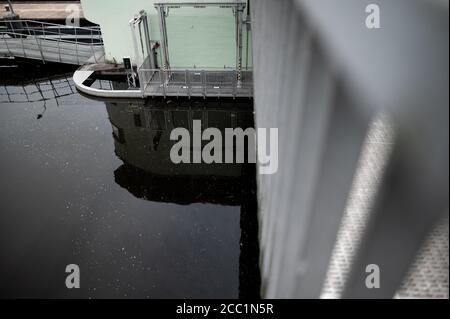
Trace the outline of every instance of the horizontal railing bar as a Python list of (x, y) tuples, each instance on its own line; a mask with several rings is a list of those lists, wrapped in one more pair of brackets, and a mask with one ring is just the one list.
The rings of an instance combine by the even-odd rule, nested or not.
[(0, 22), (0, 23), (4, 24), (11, 23), (23, 22), (32, 23), (36, 25), (44, 25), (58, 27), (63, 27), (71, 29), (75, 29), (94, 30), (100, 29), (100, 27), (99, 26), (87, 27), (75, 26), (59, 24), (38, 21), (34, 20), (23, 19), (20, 19), (16, 20), (4, 20)]
[(10, 31), (0, 31), (0, 34), (4, 34), (8, 35), (11, 34), (19, 36), (23, 36), (34, 37), (43, 38), (43, 39), (49, 35), (47, 34), (49, 34), (57, 36), (68, 36), (66, 37), (74, 36), (77, 38), (91, 39), (95, 39), (102, 40), (102, 39), (101, 35), (96, 35), (92, 36), (89, 34), (84, 34), (78, 35), (62, 33), (56, 33), (52, 31), (41, 34), (35, 35), (37, 34), (28, 34)]
[[(36, 36), (32, 35), (28, 35), (27, 37), (19, 37), (17, 38), (13, 37), (5, 38), (5, 40), (10, 40), (14, 41), (18, 40), (20, 41), (29, 39), (33, 39), (37, 38), (43, 40), (47, 40), (50, 42), (58, 42), (71, 44), (75, 44), (87, 46), (103, 46), (103, 42), (94, 43), (90, 43), (86, 42), (86, 43), (82, 42), (69, 40), (65, 39), (46, 39), (43, 37)], [(24, 35), (20, 33), (8, 32), (6, 35), (13, 35), (22, 36)], [(0, 33), (0, 35), (4, 36), (5, 34), (6, 33)]]
[[(60, 31), (55, 30), (41, 29), (35, 28), (37, 29), (29, 28), (15, 28), (13, 29), (1, 29), (0, 32), (3, 33), (15, 33), (22, 34), (27, 33), (28, 35), (30, 30), (34, 32), (39, 31), (39, 35), (43, 34), (45, 35), (49, 34), (74, 36), (75, 35), (80, 36), (78, 35), (93, 37), (101, 37), (101, 32), (94, 34), (90, 32), (74, 34), (76, 33), (68, 33)], [(24, 33), (20, 32), (23, 31)]]
[[(39, 47), (47, 49), (54, 49), (54, 52), (62, 51), (66, 51), (70, 52), (73, 51), (73, 48), (64, 47), (52, 46), (47, 45), (43, 44), (31, 43), (32, 42), (28, 43), (27, 43), (22, 46), (17, 44), (13, 46), (9, 46), (11, 50), (12, 49), (16, 49), (20, 50), (23, 48), (28, 49), (39, 48)], [(87, 48), (87, 46), (83, 46), (79, 45), (79, 50), (81, 53), (92, 54), (92, 49), (91, 47)], [(101, 51), (99, 50), (93, 50), (96, 51)]]

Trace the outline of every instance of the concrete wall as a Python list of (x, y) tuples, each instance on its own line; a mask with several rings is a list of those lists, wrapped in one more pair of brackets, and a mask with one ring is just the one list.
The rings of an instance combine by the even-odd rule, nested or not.
[[(236, 62), (235, 45), (235, 21), (231, 9), (210, 7), (202, 9), (187, 8), (171, 9), (167, 20), (167, 26), (170, 60), (172, 68), (212, 68), (235, 67)], [(86, 18), (90, 21), (99, 24), (101, 28), (105, 45), (106, 58), (110, 61), (115, 60), (121, 62), (124, 55), (133, 57), (138, 65), (142, 62), (140, 57), (135, 54), (132, 37), (132, 33), (128, 22), (141, 10), (145, 10), (149, 17), (151, 40), (160, 41), (159, 18), (153, 4), (161, 1), (151, 0), (81, 0), (82, 7)], [(245, 54), (247, 50), (247, 33), (244, 27), (244, 66), (246, 65)], [(251, 49), (250, 51), (248, 64), (251, 64)]]

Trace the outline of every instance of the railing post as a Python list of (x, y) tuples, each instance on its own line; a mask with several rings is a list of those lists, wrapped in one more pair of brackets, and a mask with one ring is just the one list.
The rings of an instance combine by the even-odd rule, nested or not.
[(10, 49), (9, 48), (9, 47), (5, 38), (5, 36), (2, 32), (2, 37), (4, 41), (9, 54), (12, 55), (13, 55)]
[(146, 83), (145, 74), (145, 69), (143, 70), (138, 69), (139, 85), (141, 92), (141, 96), (144, 97), (145, 87), (145, 81)]
[(163, 69), (170, 69), (169, 55), (168, 50), (168, 41), (167, 36), (166, 19), (165, 21), (166, 15), (166, 11), (164, 5), (157, 5), (157, 9), (159, 14), (160, 32), (161, 40), (161, 44), (160, 42), (161, 47), (162, 57)]
[(146, 69), (142, 69), (140, 70), (139, 71), (139, 76), (140, 86), (142, 90), (142, 95), (144, 96), (147, 88), (150, 84), (151, 79), (151, 75), (150, 76), (146, 76), (152, 73), (152, 70)]
[(232, 86), (233, 92), (233, 98), (235, 98), (237, 94), (237, 71), (235, 70), (231, 72), (233, 72)]
[(61, 54), (61, 50), (60, 46), (61, 42), (61, 30), (59, 24), (58, 27), (58, 32), (59, 36), (58, 45), (58, 49), (59, 61), (62, 62)]
[(77, 61), (79, 65), (80, 63), (79, 57), (78, 46), (77, 32), (77, 28), (76, 27), (72, 27), (74, 28), (75, 42), (76, 51)]
[(161, 85), (163, 92), (164, 99), (166, 96), (166, 78), (165, 80), (166, 73), (163, 71), (159, 70)]
[[(15, 35), (14, 38), (19, 37), (22, 45), (22, 49), (25, 59), (26, 57), (26, 53), (23, 38), (20, 33), (15, 31), (13, 23), (9, 23), (10, 26), (14, 35)], [(9, 48), (8, 50), (12, 56), (12, 53)], [(6, 41), (5, 42), (6, 44)]]
[[(35, 30), (33, 28), (32, 32), (33, 30), (33, 36), (37, 44), (38, 48), (40, 52), (41, 58), (44, 65), (45, 63), (45, 59), (43, 53), (41, 44), (39, 39), (37, 38)], [(30, 29), (28, 25), (27, 21), (25, 21), (27, 29), (30, 31)]]
[(152, 51), (151, 44), (150, 33), (148, 25), (148, 20), (147, 13), (143, 10), (141, 11), (142, 17), (142, 21), (144, 28), (144, 37), (146, 48), (150, 63), (150, 68), (155, 70), (156, 66), (156, 62), (154, 60), (154, 56)]
[(241, 85), (241, 80), (242, 58), (242, 16), (245, 4), (240, 3), (235, 5), (235, 10), (236, 36), (236, 59), (237, 81), (237, 86), (240, 87)]
[(206, 90), (206, 75), (205, 70), (203, 70), (201, 71), (202, 87), (202, 93), (204, 98), (206, 98), (207, 91)]
[(95, 63), (98, 63), (95, 50), (94, 51), (93, 35), (93, 29), (90, 29), (91, 37), (91, 45), (90, 43), (91, 51), (92, 51)]
[(187, 94), (189, 99), (191, 96), (190, 78), (189, 75), (190, 77), (190, 75), (188, 70), (185, 70), (185, 81), (187, 88)]
[(8, 102), (12, 102), (11, 101), (10, 93), (9, 93), (6, 85), (4, 85), (4, 89), (8, 98)]

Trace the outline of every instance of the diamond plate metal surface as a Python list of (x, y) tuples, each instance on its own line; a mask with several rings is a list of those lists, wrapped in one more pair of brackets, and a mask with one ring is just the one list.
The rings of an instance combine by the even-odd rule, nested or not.
[[(391, 147), (393, 138), (393, 130), (386, 117), (381, 116), (373, 122), (368, 134), (352, 189), (341, 224), (325, 282), (323, 288), (321, 298), (339, 298), (342, 291), (354, 257), (368, 218), (373, 198), (376, 193)], [(449, 298), (449, 221), (447, 216), (436, 227), (424, 244), (403, 283), (396, 295), (395, 298)]]

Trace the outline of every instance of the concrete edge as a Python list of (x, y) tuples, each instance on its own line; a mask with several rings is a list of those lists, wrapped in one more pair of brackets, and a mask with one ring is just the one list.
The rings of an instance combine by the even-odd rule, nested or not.
[(106, 98), (143, 98), (142, 94), (140, 90), (103, 90), (94, 88), (84, 85), (84, 82), (96, 71), (90, 70), (82, 70), (78, 69), (80, 70), (75, 71), (73, 76), (73, 80), (77, 89), (83, 93), (87, 95)]

